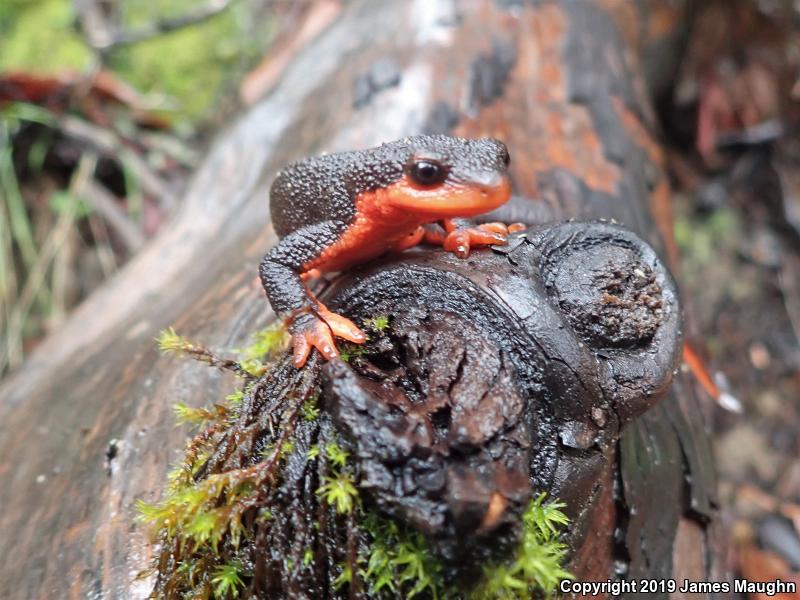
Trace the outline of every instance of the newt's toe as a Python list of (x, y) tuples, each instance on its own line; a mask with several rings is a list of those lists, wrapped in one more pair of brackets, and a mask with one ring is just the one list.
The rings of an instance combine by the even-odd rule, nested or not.
[(315, 279), (320, 278), (322, 274), (321, 270), (317, 268), (313, 268), (300, 274), (300, 280), (306, 282)]
[(449, 233), (445, 239), (443, 245), (444, 249), (453, 253), (460, 258), (467, 258), (472, 248), (482, 246), (501, 245), (505, 244), (507, 239), (505, 235), (491, 231), (486, 231), (478, 227), (474, 228), (457, 229)]
[(495, 233), (504, 236), (508, 234), (509, 229), (507, 225), (503, 223), (499, 222), (491, 222), (487, 223), (484, 223), (477, 226), (476, 229), (485, 232)]
[(323, 305), (320, 304), (317, 312), (322, 320), (327, 324), (334, 335), (341, 338), (354, 343), (364, 343), (366, 340), (366, 334), (350, 320), (338, 314), (332, 312)]
[(303, 368), (313, 348), (317, 349), (327, 361), (340, 356), (333, 336), (339, 337), (354, 343), (364, 343), (367, 338), (366, 334), (350, 320), (329, 310), (312, 296), (317, 305), (313, 311), (304, 311), (296, 316), (290, 326), (293, 342), (293, 363), (298, 368)]
[(339, 356), (333, 337), (331, 329), (325, 322), (316, 317), (305, 319), (302, 324), (296, 324), (292, 333), (293, 347), (293, 362), (296, 368), (303, 368), (313, 347), (316, 348), (327, 361)]

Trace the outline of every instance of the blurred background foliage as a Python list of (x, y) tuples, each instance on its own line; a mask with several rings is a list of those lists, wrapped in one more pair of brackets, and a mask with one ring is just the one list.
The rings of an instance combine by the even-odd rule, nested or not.
[(310, 2), (276, 0), (69, 0), (1, 0), (0, 5), (0, 301), (0, 377), (21, 363), (33, 345), (64, 319), (68, 311), (110, 276), (156, 233), (176, 206), (186, 183), (213, 132), (236, 115), (244, 103), (238, 87), (244, 77), (268, 57), (282, 26), (299, 20)]
[[(232, 89), (244, 73), (261, 55), (274, 32), (275, 20), (270, 18), (265, 2), (230, 2), (212, 18), (133, 44), (127, 44), (110, 50), (104, 60), (105, 66), (135, 88), (149, 96), (158, 107), (188, 118), (192, 125), (202, 124), (219, 96)], [(70, 70), (86, 71), (92, 67), (94, 54), (85, 37), (73, 2), (69, 0), (4, 0), (0, 5), (0, 71), (21, 70), (52, 74)], [(115, 26), (133, 29), (152, 23), (175, 18), (194, 8), (208, 4), (201, 0), (173, 0), (167, 3), (156, 0), (126, 0), (109, 3), (113, 6)]]

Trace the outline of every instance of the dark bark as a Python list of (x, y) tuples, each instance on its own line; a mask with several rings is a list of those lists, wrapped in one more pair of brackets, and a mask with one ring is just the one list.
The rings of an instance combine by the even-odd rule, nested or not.
[[(497, 135), (512, 148), (512, 173), (517, 194), (537, 200), (529, 206), (539, 223), (579, 217), (617, 219), (671, 260), (669, 190), (642, 65), (649, 65), (650, 89), (660, 89), (677, 56), (674, 43), (684, 9), (680, 2), (354, 2), (326, 32), (296, 56), (273, 91), (221, 137), (193, 182), (182, 211), (166, 231), (42, 345), (25, 367), (2, 386), (0, 404), (0, 597), (133, 597), (149, 594), (149, 584), (132, 580), (152, 553), (144, 530), (134, 520), (135, 499), (155, 500), (186, 433), (173, 427), (172, 405), (179, 399), (197, 405), (214, 402), (230, 391), (230, 380), (201, 366), (158, 357), (152, 339), (164, 326), (215, 347), (238, 347), (271, 317), (256, 279), (256, 263), (275, 238), (267, 224), (267, 188), (274, 171), (289, 160), (320, 151), (369, 145), (418, 132), (451, 131), (464, 136)], [(430, 341), (444, 381), (465, 381), (453, 419), (500, 413), (520, 433), (510, 441), (520, 461), (530, 463), (534, 481), (508, 480), (493, 467), (486, 430), (465, 430), (491, 483), (519, 505), (532, 484), (570, 501), (574, 554), (569, 566), (581, 580), (605, 580), (622, 567), (627, 577), (721, 579), (721, 546), (715, 522), (714, 475), (703, 417), (693, 381), (678, 373), (664, 398), (639, 417), (649, 396), (660, 390), (675, 363), (677, 330), (671, 315), (640, 314), (641, 327), (623, 334), (654, 342), (653, 390), (629, 387), (627, 399), (610, 402), (602, 416), (592, 410), (605, 393), (621, 399), (626, 388), (597, 370), (596, 352), (575, 350), (582, 366), (558, 372), (529, 341), (580, 340), (589, 345), (603, 331), (580, 330), (581, 319), (566, 321), (567, 338), (545, 330), (578, 308), (587, 292), (561, 287), (553, 274), (562, 316), (549, 309), (555, 321), (526, 322), (526, 286), (537, 281), (539, 309), (553, 306), (538, 271), (528, 279), (515, 274), (506, 255), (476, 254), (474, 267), (434, 251), (416, 253), (336, 284), (346, 309), (366, 314), (387, 307), (397, 328), (460, 336), (453, 345)], [(364, 392), (364, 382), (335, 364), (326, 368), (326, 400), (342, 433), (365, 445), (365, 464), (372, 452), (369, 430), (350, 409), (353, 395)], [(449, 295), (479, 295), (478, 312), (499, 304), (498, 288), (516, 300), (483, 322), (445, 306), (430, 307), (435, 281), (456, 275), (458, 282), (434, 297), (445, 303)], [(406, 278), (410, 298), (431, 310), (430, 332), (380, 290), (392, 277)], [(483, 365), (507, 405), (470, 392), (475, 384), (465, 372), (447, 375), (460, 360), (491, 360)], [(421, 498), (380, 497), (374, 500), (390, 511), (421, 525), (426, 519)], [(475, 506), (449, 504), (446, 524), (475, 530)], [(618, 253), (620, 261), (640, 260), (662, 274), (659, 262)], [(575, 395), (561, 385), (574, 378), (586, 389)], [(378, 36), (382, 24), (394, 23), (393, 36)], [(659, 293), (669, 296), (668, 278), (658, 280)], [(536, 252), (528, 242), (516, 252)], [(624, 346), (606, 364), (625, 356)]]

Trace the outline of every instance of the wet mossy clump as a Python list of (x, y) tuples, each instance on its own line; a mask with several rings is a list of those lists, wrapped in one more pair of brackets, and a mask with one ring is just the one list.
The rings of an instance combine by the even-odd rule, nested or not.
[[(550, 595), (569, 574), (561, 568), (567, 549), (559, 539), (567, 521), (559, 503), (545, 503), (544, 493), (531, 500), (522, 517), (517, 554), (498, 564), (484, 567), (481, 579), (466, 586), (458, 570), (441, 558), (424, 534), (380, 512), (358, 486), (361, 475), (354, 445), (342, 437), (321, 401), (321, 363), (313, 356), (303, 370), (294, 369), (288, 356), (262, 362), (283, 352), (284, 333), (274, 328), (258, 334), (255, 344), (239, 352), (242, 360), (225, 359), (168, 331), (158, 340), (162, 349), (189, 355), (211, 365), (232, 370), (242, 378), (242, 387), (209, 409), (176, 405), (177, 420), (197, 426), (199, 431), (187, 444), (184, 459), (170, 474), (167, 489), (157, 504), (139, 503), (140, 519), (152, 526), (157, 549), (153, 566), (142, 574), (155, 576), (152, 597), (173, 599), (284, 598), (525, 598)], [(364, 323), (371, 337), (364, 354), (374, 345), (385, 346), (389, 318), (379, 316)]]

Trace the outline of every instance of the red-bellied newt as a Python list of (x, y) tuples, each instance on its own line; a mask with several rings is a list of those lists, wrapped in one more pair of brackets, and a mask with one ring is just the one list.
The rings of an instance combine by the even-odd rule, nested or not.
[(280, 239), (261, 262), (259, 273), (268, 298), (276, 313), (287, 320), (293, 340), (294, 364), (300, 369), (314, 347), (328, 360), (338, 355), (333, 336), (361, 344), (367, 337), (352, 321), (327, 309), (307, 288), (304, 281), (325, 272), (340, 271), (388, 252), (404, 250), (422, 242), (438, 244), (460, 257), (467, 257), (471, 248), (505, 243), (508, 232), (524, 227), (520, 224), (485, 223), (477, 226), (464, 219), (494, 210), (510, 198), (511, 188), (508, 176), (509, 153), (504, 144), (496, 139), (466, 139), (442, 135), (409, 137), (369, 149), (305, 158), (280, 171), (270, 189), (271, 220)]

